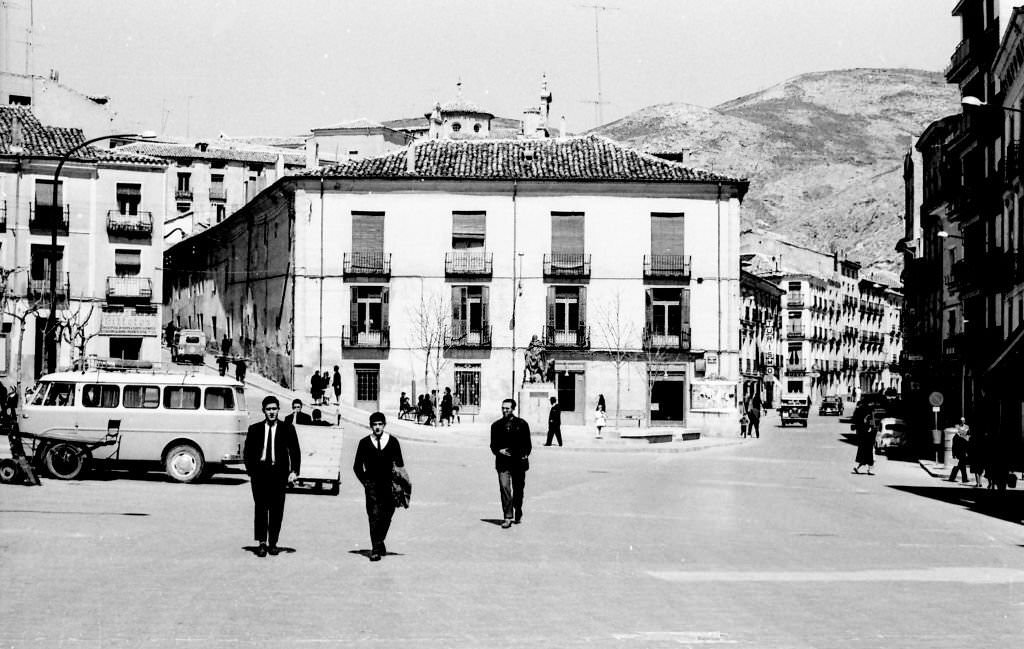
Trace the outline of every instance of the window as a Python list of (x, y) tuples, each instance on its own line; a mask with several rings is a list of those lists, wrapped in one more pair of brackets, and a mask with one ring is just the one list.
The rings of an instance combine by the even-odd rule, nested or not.
[(371, 342), (377, 340), (388, 327), (388, 287), (371, 286), (367, 287), (351, 287), (350, 317), (351, 335), (357, 337), (357, 342)]
[(200, 398), (200, 388), (187, 386), (169, 386), (164, 389), (164, 407), (168, 409), (177, 409), (194, 410), (199, 408)]
[(791, 381), (787, 381), (787, 392), (795, 394), (802, 394), (804, 390), (804, 386), (803, 381)]
[(83, 387), (82, 401), (82, 405), (87, 408), (116, 408), (119, 402), (120, 392), (119, 386), (112, 385), (88, 384)]
[(456, 364), (454, 372), (455, 392), (461, 403), (461, 412), (466, 413), (478, 413), (481, 401), (481, 388), (480, 365), (474, 364)]
[(9, 334), (11, 323), (3, 323), (0, 333), (0, 376), (6, 376), (9, 372), (10, 338)]
[(349, 150), (348, 153), (349, 156), (357, 156), (359, 153), (359, 151), (357, 150)]
[(215, 207), (215, 221), (219, 223), (226, 218), (226, 206), (222, 204), (216, 204)]
[(160, 400), (160, 392), (159, 387), (155, 386), (128, 385), (124, 387), (123, 402), (124, 408), (136, 408), (153, 409), (158, 408)]
[(352, 251), (359, 253), (383, 254), (384, 212), (352, 212)]
[[(30, 250), (30, 278), (33, 280), (48, 280), (50, 276), (51, 247), (47, 245), (32, 244)], [(63, 247), (59, 245), (56, 249), (57, 266), (56, 267), (58, 280), (62, 277), (63, 273), (62, 267), (63, 253)]]
[(56, 382), (52, 383), (46, 382), (40, 384), (32, 402), (33, 405), (53, 406), (75, 406), (75, 383)]
[(234, 392), (232, 388), (228, 387), (213, 387), (206, 388), (204, 398), (204, 408), (207, 410), (234, 410)]
[(687, 289), (669, 288), (647, 289), (648, 325), (653, 335), (678, 335), (684, 324), (689, 325), (688, 293)]
[(139, 206), (141, 202), (141, 185), (132, 183), (117, 183), (116, 188), (116, 195), (119, 212), (123, 215), (137, 215)]
[(63, 182), (58, 182), (56, 203), (54, 203), (53, 194), (53, 181), (37, 179), (35, 182), (35, 205), (37, 214), (44, 218), (54, 213), (53, 206), (63, 206), (63, 201), (62, 191), (63, 189)]
[(461, 124), (458, 122), (454, 122), (451, 127), (452, 132), (459, 132), (461, 129)]
[(575, 332), (585, 323), (585, 308), (583, 299), (586, 289), (582, 287), (563, 287), (549, 287), (549, 325), (554, 327), (556, 332)]
[(556, 212), (551, 212), (552, 224), (552, 234), (551, 249), (552, 253), (579, 254), (584, 253), (584, 213)]
[(190, 173), (177, 172), (177, 192), (184, 194), (191, 193), (190, 182)]
[(467, 342), (479, 342), (480, 335), (488, 326), (488, 310), (489, 286), (452, 286), (452, 310), (453, 314), (452, 331), (453, 338)]
[(684, 255), (684, 215), (680, 213), (651, 213), (651, 256), (672, 255)]
[(475, 123), (473, 127), (473, 131), (478, 134), (481, 130), (481, 124), (479, 123)]
[(30, 106), (32, 102), (31, 97), (19, 95), (11, 94), (8, 99), (9, 105), (24, 106)]
[(141, 270), (141, 251), (137, 250), (119, 249), (115, 249), (114, 269), (117, 276), (122, 277), (139, 275)]
[(792, 281), (788, 283), (788, 291), (793, 292), (799, 292), (801, 289), (801, 283), (798, 281)]
[(485, 244), (486, 226), (486, 212), (480, 211), (452, 211), (452, 249), (483, 248)]

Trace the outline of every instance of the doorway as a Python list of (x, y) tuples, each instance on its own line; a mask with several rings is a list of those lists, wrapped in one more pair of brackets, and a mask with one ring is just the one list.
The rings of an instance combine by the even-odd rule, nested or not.
[(558, 395), (558, 400), (562, 413), (562, 423), (572, 425), (583, 425), (585, 421), (586, 406), (585, 401), (585, 380), (583, 371), (556, 371), (556, 387)]
[(650, 422), (652, 426), (663, 425), (685, 425), (686, 419), (686, 382), (685, 375), (681, 372), (658, 372), (651, 377)]
[(355, 407), (372, 412), (379, 411), (379, 364), (357, 364), (355, 368)]

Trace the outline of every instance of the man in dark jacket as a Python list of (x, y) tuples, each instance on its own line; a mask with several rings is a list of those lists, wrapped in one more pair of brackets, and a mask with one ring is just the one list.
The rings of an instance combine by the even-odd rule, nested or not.
[(498, 474), (504, 520), (501, 527), (507, 530), (513, 523), (520, 524), (522, 517), (523, 496), (525, 484), (525, 474), (529, 467), (528, 457), (532, 449), (529, 425), (523, 420), (512, 414), (517, 404), (513, 399), (506, 399), (501, 404), (502, 418), (492, 424), (490, 432), (490, 448), (495, 457), (495, 467)]
[(552, 396), (550, 399), (551, 407), (549, 411), (547, 437), (545, 446), (551, 446), (553, 438), (557, 439), (559, 447), (563, 445), (560, 427), (561, 423), (561, 409), (557, 402), (557, 398)]
[(243, 455), (244, 463), (249, 476), (254, 503), (254, 537), (259, 546), (255, 554), (264, 558), (267, 554), (276, 555), (280, 552), (277, 545), (283, 516), (286, 487), (295, 481), (300, 470), (300, 449), (294, 427), (289, 423), (278, 420), (279, 402), (275, 396), (266, 396), (261, 405), (266, 419), (248, 427)]
[(371, 542), (370, 561), (379, 561), (386, 553), (385, 541), (395, 509), (393, 487), (393, 473), (395, 469), (404, 467), (404, 461), (398, 440), (385, 432), (386, 418), (382, 412), (375, 412), (369, 416), (371, 434), (360, 440), (357, 447), (353, 468), (356, 477), (364, 487), (366, 510), (368, 517)]

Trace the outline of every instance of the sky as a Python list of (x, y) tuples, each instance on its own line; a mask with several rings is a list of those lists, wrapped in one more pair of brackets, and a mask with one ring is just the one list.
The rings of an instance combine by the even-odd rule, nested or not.
[[(523, 108), (538, 105), (541, 74), (547, 74), (554, 118), (566, 117), (568, 131), (579, 132), (658, 103), (681, 102), (710, 107), (808, 72), (859, 67), (902, 67), (942, 71), (959, 40), (959, 20), (951, 16), (953, 0), (348, 0), (5, 0), (4, 60), (15, 72), (25, 72), (24, 31), (31, 3), (33, 26), (31, 70), (38, 75), (58, 70), (61, 82), (87, 94), (109, 96), (114, 109), (146, 130), (197, 137), (300, 134), (312, 129), (358, 118), (378, 121), (423, 115), (438, 101), (452, 100), (461, 79), (464, 98), (499, 116), (520, 118)], [(595, 14), (599, 23), (600, 67), (597, 63)], [(603, 103), (597, 111), (598, 69)]]

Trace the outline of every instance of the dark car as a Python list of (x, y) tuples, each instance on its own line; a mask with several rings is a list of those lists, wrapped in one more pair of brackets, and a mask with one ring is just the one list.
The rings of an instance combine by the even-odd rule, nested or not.
[(842, 399), (837, 396), (825, 396), (820, 403), (818, 414), (821, 415), (834, 415), (841, 416), (844, 411), (844, 407)]

